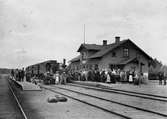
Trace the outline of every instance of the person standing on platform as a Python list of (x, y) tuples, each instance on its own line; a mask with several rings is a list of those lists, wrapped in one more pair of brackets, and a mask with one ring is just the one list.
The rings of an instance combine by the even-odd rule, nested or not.
[(14, 70), (12, 68), (11, 73), (11, 77), (13, 80), (14, 76)]
[(20, 73), (20, 77), (21, 79), (19, 80), (24, 81), (25, 72), (23, 67)]
[(102, 71), (101, 74), (101, 82), (106, 82), (106, 78), (105, 71)]
[(56, 74), (54, 76), (55, 80), (55, 84), (58, 84), (59, 82), (60, 76), (58, 71), (56, 71)]
[(135, 72), (134, 77), (134, 85), (140, 85), (140, 80), (139, 82), (140, 78), (139, 80), (139, 74), (136, 70)]
[(130, 70), (126, 71), (126, 80), (129, 84), (129, 79), (130, 71), (128, 71)]
[(125, 75), (123, 70), (121, 70), (119, 76), (120, 74), (120, 81), (123, 82), (124, 82)]
[(159, 85), (162, 85), (163, 76), (162, 72), (159, 72), (158, 75), (159, 81)]
[(61, 75), (60, 84), (66, 84), (66, 81), (67, 77), (65, 72), (64, 71)]
[(107, 70), (106, 81), (108, 83), (115, 83), (115, 78), (114, 80), (113, 75), (111, 69), (108, 68)]
[(166, 81), (167, 75), (165, 71), (164, 74), (164, 79), (163, 77), (164, 81), (164, 85), (166, 85)]
[(59, 84), (66, 84), (66, 73), (64, 72), (63, 71), (60, 75)]
[(19, 69), (18, 72), (18, 81), (21, 81), (21, 69)]
[(19, 70), (17, 68), (15, 71), (15, 80), (18, 81), (19, 79)]
[(111, 83), (111, 81), (110, 72), (107, 73), (107, 78), (106, 83)]
[(164, 77), (164, 85), (166, 85), (166, 79), (167, 77)]
[(134, 72), (130, 71), (129, 76), (129, 83), (132, 83), (133, 81), (133, 73)]

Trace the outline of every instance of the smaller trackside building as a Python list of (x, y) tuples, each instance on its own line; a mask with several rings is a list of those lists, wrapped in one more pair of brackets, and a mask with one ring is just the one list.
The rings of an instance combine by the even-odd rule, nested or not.
[(78, 71), (94, 69), (104, 70), (107, 69), (121, 69), (125, 71), (134, 70), (139, 72), (148, 73), (152, 59), (149, 55), (140, 48), (133, 42), (129, 39), (124, 40), (120, 41), (120, 37), (115, 37), (115, 42), (111, 44), (107, 44), (107, 40), (103, 40), (103, 44), (102, 45), (90, 44), (82, 44), (80, 45), (78, 50), (76, 51), (80, 53), (80, 55), (70, 60), (70, 64), (69, 66), (72, 72), (73, 71)]

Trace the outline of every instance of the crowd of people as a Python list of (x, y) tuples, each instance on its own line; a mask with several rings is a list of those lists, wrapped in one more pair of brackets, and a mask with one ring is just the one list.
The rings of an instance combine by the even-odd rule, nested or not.
[(66, 72), (64, 71), (57, 71), (54, 73), (50, 73), (49, 71), (45, 73), (44, 74), (44, 78), (45, 76), (44, 83), (47, 84), (66, 84), (67, 83), (67, 79), (68, 77)]
[(137, 85), (138, 85), (145, 81), (147, 77), (148, 80), (148, 76), (147, 76), (142, 73), (140, 73), (134, 70), (130, 70), (126, 71), (118, 69), (106, 69), (104, 70), (100, 70), (102, 71), (96, 70), (91, 70), (87, 71), (85, 70), (74, 72), (72, 72), (70, 73), (74, 80), (88, 81), (92, 81), (108, 83), (125, 82), (129, 83), (133, 83)]
[(17, 81), (24, 81), (25, 75), (25, 71), (23, 67), (22, 69), (18, 69), (14, 70), (12, 68), (11, 73), (12, 78), (13, 78)]
[(66, 84), (67, 80), (68, 82), (69, 77), (67, 72), (63, 71), (57, 71), (54, 73), (50, 73), (52, 72), (48, 71), (44, 73), (37, 73), (37, 74), (30, 72), (26, 72), (24, 69), (24, 68), (20, 69), (12, 69), (11, 72), (11, 78), (12, 78), (17, 81), (23, 82), (24, 81), (35, 83), (35, 84), (43, 82), (43, 83), (48, 84)]
[[(12, 77), (14, 77), (16, 81), (24, 81), (24, 80), (35, 83), (36, 84), (39, 82), (43, 81), (44, 84), (66, 84), (67, 82), (71, 82), (72, 80), (77, 81), (91, 81), (107, 83), (114, 83), (118, 82), (129, 83), (136, 85), (139, 85), (143, 83), (147, 83), (148, 78), (148, 74), (144, 74), (140, 72), (138, 72), (134, 70), (130, 70), (126, 71), (119, 69), (107, 69), (101, 70), (101, 71), (97, 69), (95, 70), (88, 70), (72, 71), (71, 70), (65, 71), (57, 71), (54, 73), (52, 73), (48, 71), (46, 73), (42, 74), (37, 74), (27, 73), (24, 68), (20, 69), (12, 70), (11, 73)], [(159, 72), (157, 76), (159, 80), (159, 84), (162, 85), (164, 80), (164, 85), (166, 85), (166, 77), (165, 77), (163, 72)]]

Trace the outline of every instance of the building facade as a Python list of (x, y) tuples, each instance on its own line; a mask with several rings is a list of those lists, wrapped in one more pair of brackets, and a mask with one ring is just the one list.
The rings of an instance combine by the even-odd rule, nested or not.
[(80, 53), (80, 55), (70, 60), (70, 69), (73, 71), (78, 71), (94, 69), (104, 70), (107, 69), (120, 69), (126, 71), (132, 70), (140, 72), (147, 73), (149, 72), (150, 63), (152, 60), (152, 58), (147, 54), (133, 42), (129, 39), (124, 40), (120, 41), (120, 37), (115, 37), (115, 42), (111, 44), (107, 44), (107, 40), (103, 40), (103, 44), (102, 45), (90, 44), (81, 44), (78, 50), (76, 51)]

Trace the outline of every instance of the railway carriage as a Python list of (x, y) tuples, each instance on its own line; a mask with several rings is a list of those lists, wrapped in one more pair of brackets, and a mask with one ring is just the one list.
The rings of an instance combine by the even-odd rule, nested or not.
[[(31, 78), (34, 77), (38, 78), (39, 79), (44, 81), (44, 83), (49, 84), (54, 82), (52, 76), (52, 74), (57, 73), (55, 72), (60, 70), (60, 64), (55, 60), (51, 60), (47, 61), (35, 64), (27, 67), (26, 70), (26, 76), (27, 76), (26, 78), (29, 82)], [(47, 74), (51, 74), (49, 75), (47, 75)], [(44, 74), (45, 74), (46, 74), (45, 76)]]

